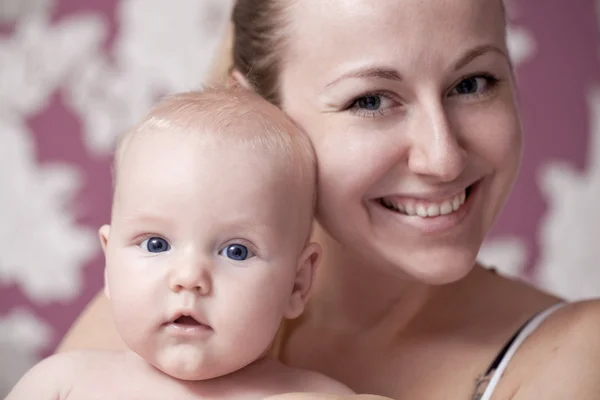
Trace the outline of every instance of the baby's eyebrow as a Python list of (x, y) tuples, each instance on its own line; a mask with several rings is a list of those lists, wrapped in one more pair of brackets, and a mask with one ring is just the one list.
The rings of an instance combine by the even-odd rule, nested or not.
[(156, 214), (155, 212), (143, 212), (137, 211), (130, 214), (123, 214), (118, 216), (124, 223), (129, 224), (140, 224), (156, 226), (165, 226), (172, 225), (173, 223), (170, 218), (166, 218), (165, 216)]

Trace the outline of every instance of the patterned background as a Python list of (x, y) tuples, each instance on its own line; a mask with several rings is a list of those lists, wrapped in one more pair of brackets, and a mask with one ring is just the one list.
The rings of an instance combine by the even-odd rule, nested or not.
[[(95, 230), (109, 218), (111, 149), (116, 136), (141, 116), (158, 96), (171, 92), (196, 88), (207, 74), (215, 47), (228, 19), (230, 0), (0, 0), (0, 393), (2, 397), (20, 375), (39, 358), (50, 353), (83, 307), (101, 287), (103, 261)], [(600, 295), (600, 269), (596, 264), (600, 254), (600, 208), (596, 205), (600, 196), (600, 0), (514, 0), (511, 4), (510, 50), (517, 66), (527, 145), (521, 175), (502, 217), (481, 254), (483, 261), (497, 265), (506, 274), (518, 276), (571, 299)]]

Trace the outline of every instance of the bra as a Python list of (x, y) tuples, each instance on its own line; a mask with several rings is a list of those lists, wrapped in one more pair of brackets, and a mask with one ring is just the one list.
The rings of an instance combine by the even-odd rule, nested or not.
[[(536, 314), (523, 325), (509, 340), (501, 350), (483, 375), (477, 379), (475, 392), (472, 397), (472, 400), (490, 400), (509, 363), (519, 348), (528, 337), (554, 312), (565, 305), (566, 303), (560, 302)], [(288, 320), (283, 323), (272, 345), (270, 355), (279, 360), (281, 356), (281, 349), (289, 334), (299, 322), (299, 318), (295, 320)]]
[(472, 400), (490, 400), (509, 363), (521, 345), (551, 314), (566, 304), (561, 302), (552, 306), (541, 312), (535, 315), (520, 328), (505, 345), (496, 357), (487, 370), (477, 381), (476, 385), (476, 390), (473, 396)]

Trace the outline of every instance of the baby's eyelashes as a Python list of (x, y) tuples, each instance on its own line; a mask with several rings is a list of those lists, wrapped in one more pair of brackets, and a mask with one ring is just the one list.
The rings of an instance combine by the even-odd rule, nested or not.
[(159, 237), (149, 237), (140, 243), (139, 246), (142, 250), (147, 251), (151, 253), (160, 253), (168, 251), (172, 248), (166, 239)]
[(242, 244), (236, 243), (232, 243), (234, 244), (229, 244), (222, 248), (219, 252), (219, 254), (228, 258), (235, 261), (242, 261), (246, 260), (255, 256), (255, 254), (246, 246)]

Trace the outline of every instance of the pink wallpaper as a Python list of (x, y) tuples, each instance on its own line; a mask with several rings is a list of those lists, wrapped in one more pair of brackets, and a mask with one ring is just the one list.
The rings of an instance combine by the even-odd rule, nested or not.
[[(50, 353), (83, 307), (101, 287), (103, 262), (96, 236), (97, 227), (108, 221), (110, 193), (110, 160), (114, 137), (137, 119), (160, 94), (198, 87), (209, 66), (214, 48), (226, 21), (229, 2), (217, 0), (167, 2), (158, 0), (2, 0), (0, 16), (0, 278), (0, 396), (39, 358)], [(510, 202), (480, 257), (508, 274), (523, 277), (542, 287), (573, 299), (600, 295), (600, 270), (596, 266), (600, 251), (595, 239), (600, 236), (600, 209), (596, 206), (600, 191), (600, 0), (514, 0), (511, 4), (510, 46), (517, 68), (526, 139), (523, 167)]]

